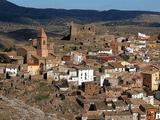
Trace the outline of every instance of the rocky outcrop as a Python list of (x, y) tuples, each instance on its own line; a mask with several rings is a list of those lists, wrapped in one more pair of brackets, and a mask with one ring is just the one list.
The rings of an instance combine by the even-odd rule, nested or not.
[(1, 115), (0, 119), (5, 120), (59, 120), (55, 117), (57, 116), (53, 114), (47, 114), (47, 116), (44, 112), (39, 109), (32, 107), (31, 107), (16, 99), (10, 99), (3, 96), (0, 96), (0, 117)]

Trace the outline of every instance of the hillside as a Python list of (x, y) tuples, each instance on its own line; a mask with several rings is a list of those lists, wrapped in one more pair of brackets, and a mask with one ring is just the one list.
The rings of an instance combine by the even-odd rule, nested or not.
[(15, 45), (12, 43), (16, 40), (10, 37), (7, 37), (9, 36), (4, 33), (0, 33), (0, 50), (4, 50), (5, 49), (6, 50), (11, 48)]
[(29, 106), (20, 101), (16, 99), (10, 99), (3, 96), (0, 96), (0, 107), (1, 105), (0, 112), (0, 120), (12, 120), (10, 119), (15, 120), (34, 120), (32, 119), (37, 120), (59, 120), (55, 117), (57, 116), (52, 114), (50, 116), (46, 116), (44, 112), (39, 109)]
[[(103, 29), (107, 29), (110, 31), (116, 32), (116, 34), (123, 31), (124, 31), (124, 28), (127, 34), (129, 29), (130, 29), (130, 25), (135, 26), (135, 30), (134, 31), (136, 32), (141, 29), (141, 31), (148, 30), (147, 26), (148, 28), (149, 26), (149, 31), (152, 31), (153, 27), (155, 28), (159, 30), (160, 24), (160, 13), (158, 12), (142, 11), (133, 11), (111, 10), (106, 11), (86, 10), (78, 10), (74, 9), (70, 10), (60, 9), (42, 9), (28, 8), (19, 6), (7, 1), (8, 0), (0, 0), (0, 48), (3, 49), (7, 48), (7, 49), (13, 46), (13, 41), (19, 42), (26, 41), (30, 38), (32, 38), (36, 37), (36, 31), (41, 25), (46, 31), (48, 36), (54, 39), (57, 38), (61, 38), (65, 35), (68, 34), (69, 29), (68, 28), (68, 24), (72, 21), (77, 22), (75, 23), (85, 24), (93, 22), (97, 24), (102, 24), (99, 26), (105, 26), (107, 27)], [(115, 30), (114, 26), (121, 26), (121, 28), (116, 31)], [(141, 27), (140, 29), (137, 27)]]

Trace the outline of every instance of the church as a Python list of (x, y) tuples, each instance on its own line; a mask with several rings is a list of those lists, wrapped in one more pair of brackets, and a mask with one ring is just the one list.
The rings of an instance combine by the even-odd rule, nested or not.
[(17, 50), (17, 54), (24, 57), (24, 64), (27, 64), (28, 66), (28, 73), (29, 71), (31, 75), (42, 74), (43, 72), (52, 68), (59, 65), (59, 63), (60, 59), (56, 56), (54, 54), (54, 44), (52, 43), (48, 43), (48, 38), (43, 28), (42, 28), (38, 30), (37, 37), (36, 39), (32, 39), (31, 42), (33, 42), (29, 45), (24, 46), (20, 46)]

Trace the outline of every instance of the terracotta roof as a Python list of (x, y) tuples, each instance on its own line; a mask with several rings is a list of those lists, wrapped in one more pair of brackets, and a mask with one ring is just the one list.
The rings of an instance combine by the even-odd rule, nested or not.
[(19, 65), (15, 64), (7, 64), (7, 66), (5, 67), (10, 68), (18, 68)]
[(113, 63), (109, 63), (109, 65), (115, 68), (124, 68), (124, 66), (119, 62), (111, 62)]
[(149, 104), (142, 104), (142, 107), (146, 109), (156, 109), (153, 105)]
[(91, 120), (92, 119), (97, 120), (101, 119), (100, 118), (101, 113), (96, 111), (89, 111), (85, 113), (84, 112), (82, 116), (86, 117)]
[(105, 112), (105, 115), (108, 116), (123, 116), (128, 115), (126, 116), (131, 115), (131, 112), (129, 111), (122, 111), (120, 112)]
[(145, 115), (146, 113), (142, 111), (138, 108), (131, 109), (131, 112), (134, 113), (138, 113), (142, 115)]
[(115, 60), (117, 58), (114, 56), (98, 56), (97, 59), (104, 61), (108, 61)]
[(142, 73), (152, 74), (156, 72), (160, 72), (159, 71), (158, 67), (154, 66), (149, 66), (145, 67), (142, 71)]
[(125, 101), (129, 104), (138, 105), (146, 104), (146, 102), (144, 100), (140, 99), (128, 99), (128, 101)]
[(46, 59), (37, 55), (32, 55), (32, 57), (37, 58), (35, 59), (41, 60)]
[(48, 53), (48, 57), (46, 59), (50, 60), (49, 59), (53, 60), (51, 59), (56, 59), (56, 56), (50, 53), (49, 55)]

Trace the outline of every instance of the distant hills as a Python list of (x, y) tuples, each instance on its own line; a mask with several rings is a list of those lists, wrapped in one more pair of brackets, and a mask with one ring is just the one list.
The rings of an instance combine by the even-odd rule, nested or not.
[(119, 25), (123, 26), (132, 25), (150, 27), (160, 27), (160, 12), (142, 11), (134, 11), (112, 10), (105, 11), (87, 10), (82, 10), (74, 9), (70, 10), (60, 9), (43, 9), (29, 8), (16, 5), (6, 0), (0, 0), (0, 48), (7, 48), (7, 49), (15, 45), (13, 41), (19, 42), (23, 41), (27, 41), (29, 38), (36, 37), (36, 31), (35, 29), (41, 25), (43, 25), (47, 30), (47, 34), (51, 37), (57, 37), (62, 36), (68, 32), (68, 27), (67, 29), (66, 24), (72, 21), (82, 24), (86, 24), (91, 22), (95, 22), (95, 23), (99, 22), (103, 26), (112, 26)]
[(60, 23), (69, 22), (73, 20), (74, 21), (82, 23), (96, 22), (103, 21), (110, 21), (125, 20), (129, 20), (134, 19), (142, 15), (156, 15), (160, 16), (160, 13), (158, 12), (140, 11), (129, 11), (113, 10), (105, 11), (87, 10), (74, 10), (56, 9), (41, 9), (29, 8), (18, 6), (6, 0), (0, 0), (0, 21), (7, 22), (19, 23), (28, 24), (47, 24), (50, 22)]

